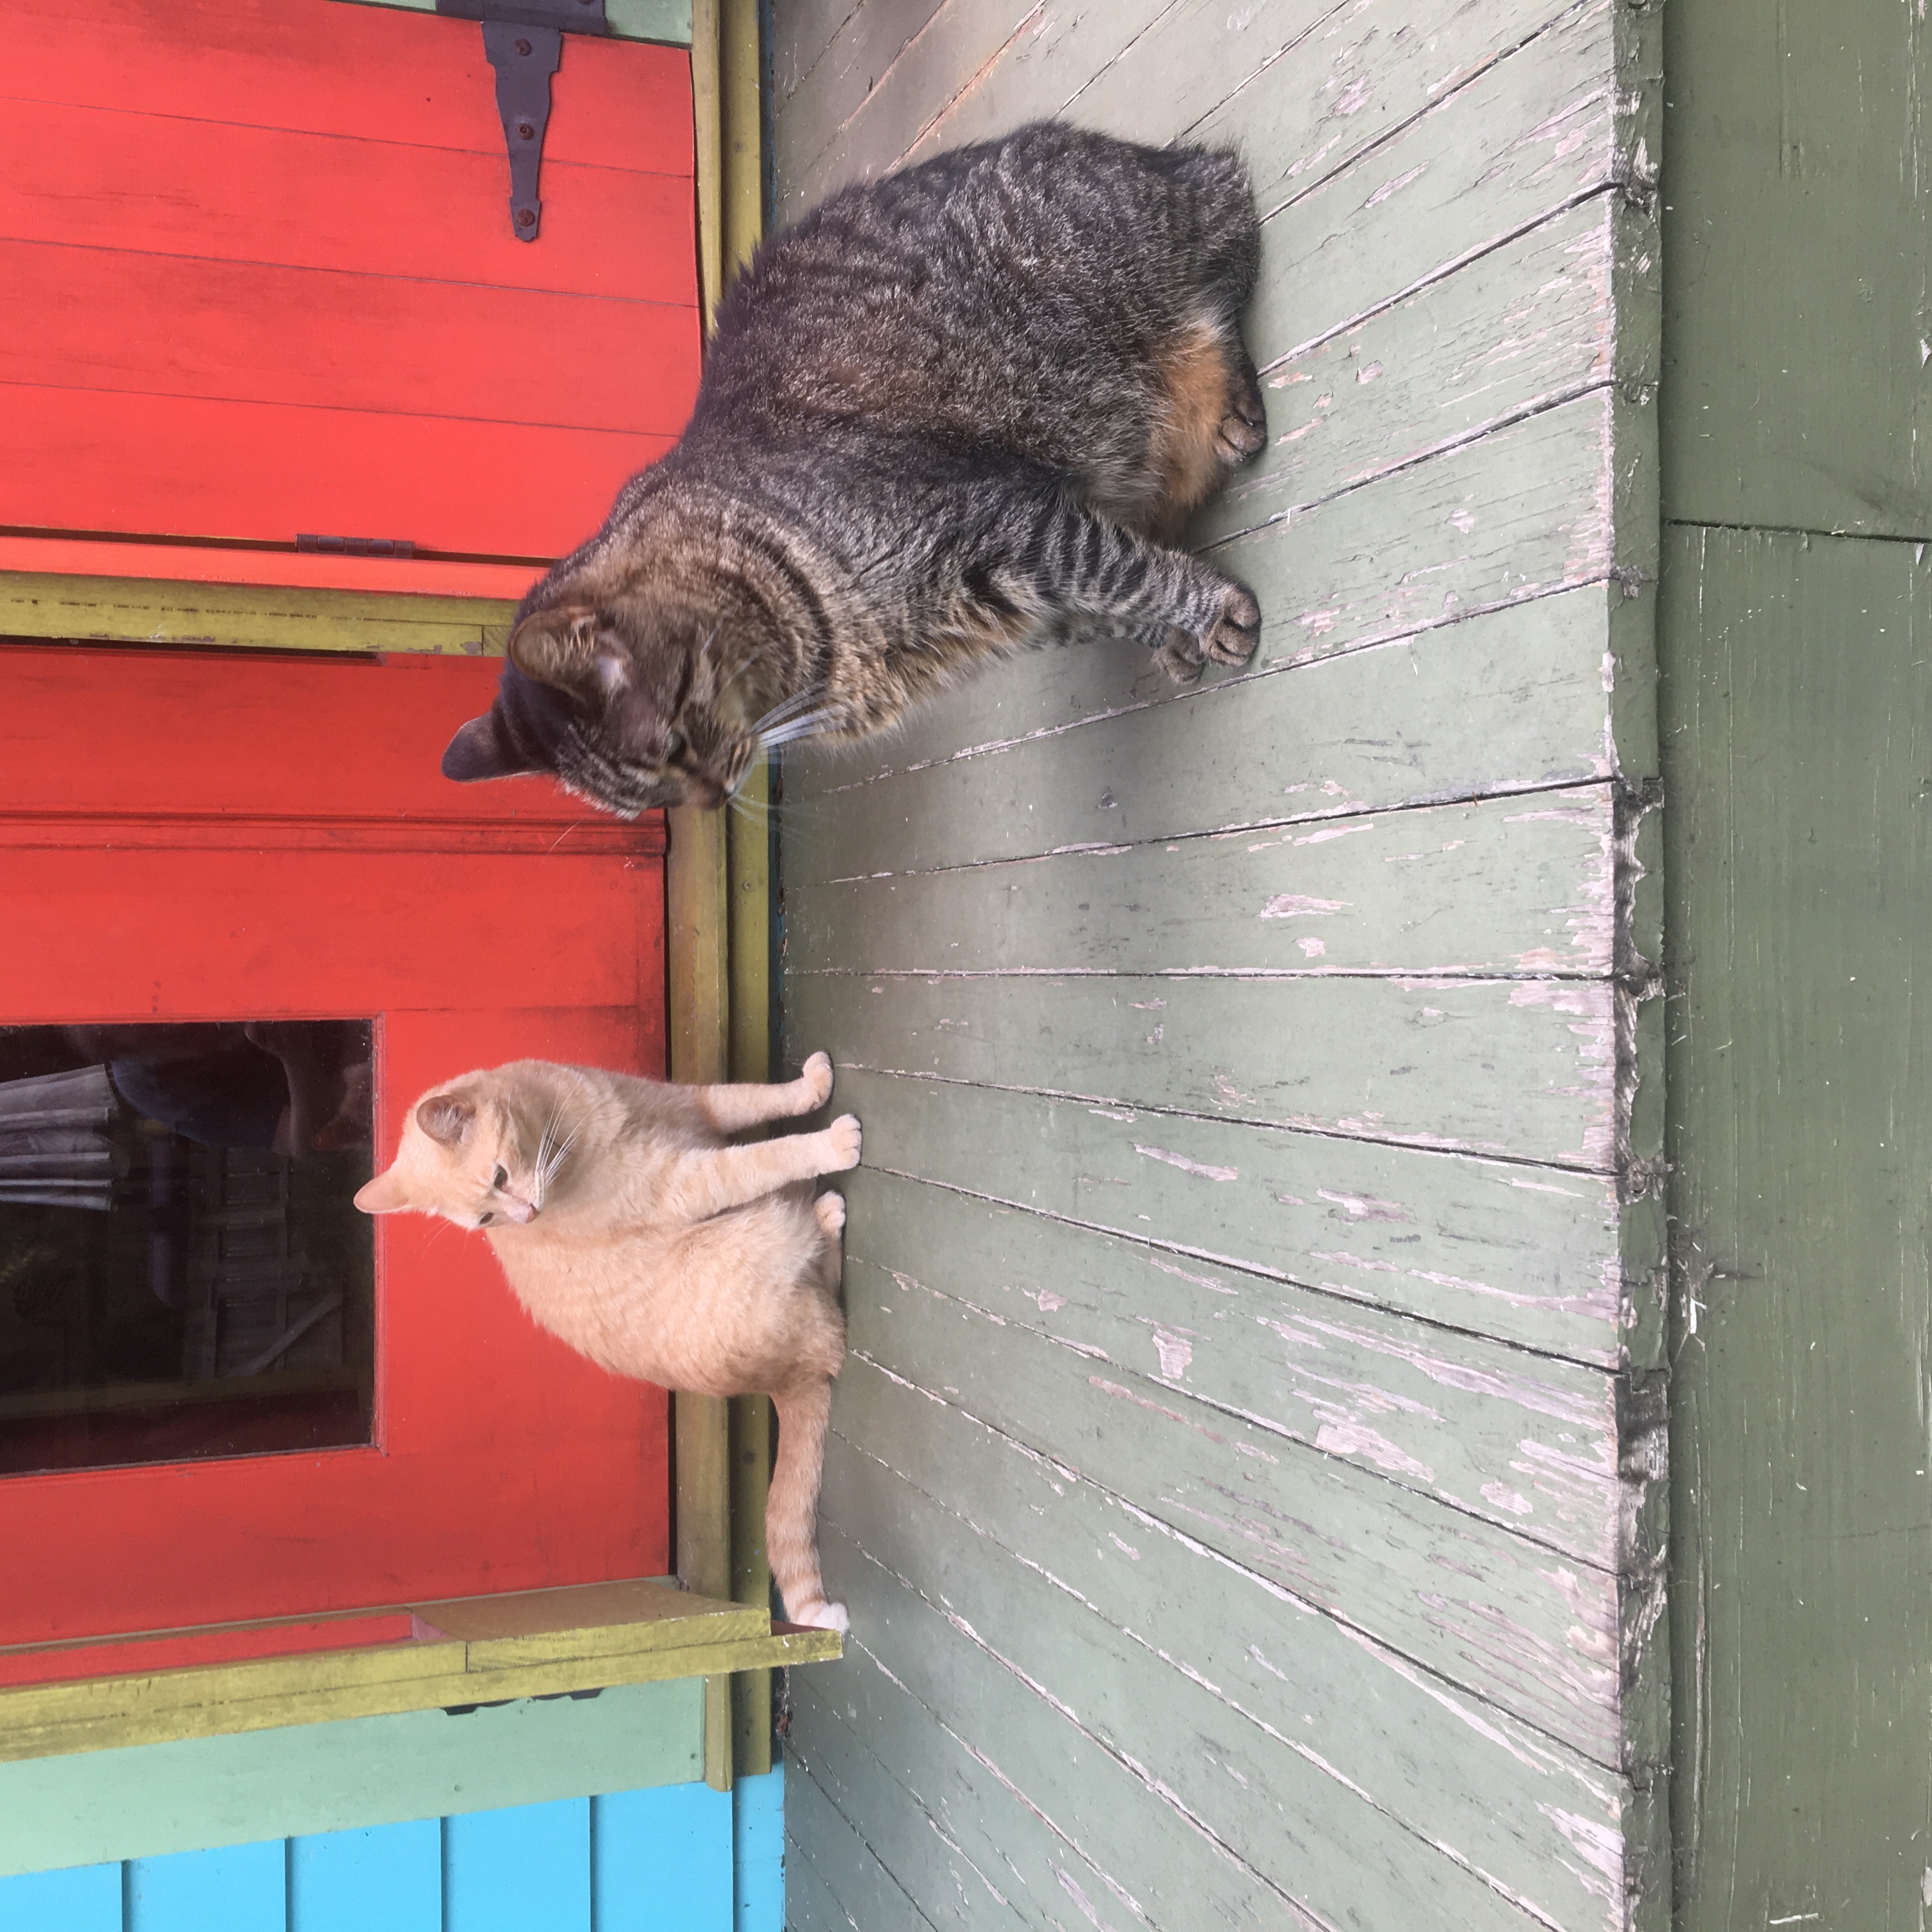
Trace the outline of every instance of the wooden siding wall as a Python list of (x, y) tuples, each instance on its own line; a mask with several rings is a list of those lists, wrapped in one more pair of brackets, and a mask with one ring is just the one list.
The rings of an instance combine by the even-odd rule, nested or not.
[(782, 1772), (773, 1772), (720, 1794), (700, 1782), (344, 1830), (0, 1878), (0, 1932), (778, 1932), (782, 1922)]
[(1932, 626), (1932, 483), (1926, 363), (1932, 44), (1922, 8), (1877, 0), (1788, 8), (1777, 0), (1671, 0), (1664, 419), (1663, 750), (1669, 795), (1670, 1149), (1676, 1284), (1672, 1508), (1678, 1924), (1687, 1932), (1809, 1926), (1922, 1932), (1932, 1900), (1932, 1459), (1927, 1452), (1932, 1303), (1932, 1104), (1918, 970), (1932, 970), (1926, 908), (1932, 897), (1932, 693), (1925, 662)]
[(1267, 626), (1253, 664), (1180, 693), (1119, 647), (1046, 654), (1003, 668), (866, 755), (788, 758), (782, 836), (788, 1054), (827, 1047), (868, 1136), (848, 1234), (853, 1352), (835, 1404), (822, 1534), (830, 1587), (852, 1610), (846, 1659), (792, 1682), (789, 1923), (800, 1932), (944, 1928), (1610, 1929), (1664, 1922), (1660, 1100), (1652, 797), (1658, 11), (1603, 0), (777, 0), (772, 57), (779, 210), (789, 218), (835, 186), (1048, 113), (1141, 138), (1238, 142), (1266, 214), (1264, 275), (1247, 328), (1265, 382), (1273, 446), (1198, 532), (1260, 595)]

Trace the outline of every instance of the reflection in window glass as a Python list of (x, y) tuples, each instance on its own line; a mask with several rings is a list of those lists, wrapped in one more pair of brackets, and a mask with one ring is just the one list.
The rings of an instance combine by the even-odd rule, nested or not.
[(374, 1387), (373, 1222), (353, 1210), (352, 1194), (370, 1176), (371, 1028), (365, 1020), (0, 1028), (0, 1475), (317, 1448), (370, 1441)]

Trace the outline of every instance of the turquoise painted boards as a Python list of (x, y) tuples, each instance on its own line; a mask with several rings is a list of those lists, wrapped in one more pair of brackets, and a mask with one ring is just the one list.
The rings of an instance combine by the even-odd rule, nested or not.
[(0, 1932), (782, 1932), (784, 1895), (781, 1828), (784, 1772), (778, 1768), (719, 1794), (700, 1783), (549, 1802), (0, 1878)]

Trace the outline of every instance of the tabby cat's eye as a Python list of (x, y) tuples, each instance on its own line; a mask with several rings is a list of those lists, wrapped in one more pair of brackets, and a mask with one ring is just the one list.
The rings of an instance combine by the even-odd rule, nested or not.
[(667, 734), (664, 742), (664, 757), (667, 762), (674, 758), (683, 749), (686, 742), (682, 734), (675, 730)]
[(492, 1177), (491, 1184), (493, 1190), (500, 1190), (506, 1185), (508, 1177), (506, 1168), (500, 1164), (495, 1169)]

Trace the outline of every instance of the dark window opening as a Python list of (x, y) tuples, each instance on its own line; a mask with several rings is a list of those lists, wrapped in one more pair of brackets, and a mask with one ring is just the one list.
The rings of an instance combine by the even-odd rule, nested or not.
[(352, 1194), (370, 1176), (371, 1036), (367, 1020), (0, 1027), (0, 1476), (364, 1444), (371, 1439), (374, 1368), (373, 1223), (352, 1208)]

